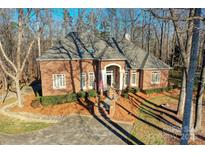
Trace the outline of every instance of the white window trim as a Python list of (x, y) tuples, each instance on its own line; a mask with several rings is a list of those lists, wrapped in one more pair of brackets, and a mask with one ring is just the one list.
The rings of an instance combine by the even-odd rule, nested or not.
[[(86, 73), (82, 72), (84, 73), (81, 73), (81, 78), (82, 76), (81, 81), (82, 82), (82, 79), (84, 74), (85, 76), (85, 86), (81, 88), (84, 90), (88, 89), (87, 88), (86, 86), (87, 84), (86, 79), (87, 81)], [(81, 82), (81, 87), (82, 85), (82, 84)]]
[[(131, 75), (131, 86), (136, 86), (137, 84), (137, 80), (136, 82), (137, 78), (137, 72), (132, 72)], [(133, 75), (134, 73), (135, 75), (135, 80), (134, 85), (132, 79)]]
[[(53, 81), (53, 89), (65, 89), (66, 87), (66, 78), (65, 74), (54, 74), (52, 75)], [(55, 77), (56, 76), (59, 75), (64, 76), (64, 86), (59, 87), (55, 87), (55, 79), (54, 81)]]
[(90, 74), (93, 74), (93, 85), (95, 85), (95, 76), (94, 72), (89, 72), (88, 75), (88, 81), (89, 83), (88, 88), (90, 89), (94, 89), (95, 86), (93, 87), (94, 86), (90, 86)]
[[(151, 80), (151, 84), (160, 84), (161, 76), (161, 72), (159, 71), (152, 71)], [(154, 82), (153, 81), (153, 74), (159, 74), (159, 80)]]

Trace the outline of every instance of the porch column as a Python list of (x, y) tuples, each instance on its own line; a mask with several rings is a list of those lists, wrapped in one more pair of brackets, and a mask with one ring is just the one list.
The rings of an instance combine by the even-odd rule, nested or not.
[(102, 78), (101, 85), (101, 90), (102, 88), (103, 92), (106, 87), (106, 80), (105, 82), (106, 78), (105, 80), (106, 71), (104, 70), (101, 71)]
[(123, 75), (125, 71), (124, 70), (120, 70), (120, 83), (119, 90), (122, 90), (123, 88)]

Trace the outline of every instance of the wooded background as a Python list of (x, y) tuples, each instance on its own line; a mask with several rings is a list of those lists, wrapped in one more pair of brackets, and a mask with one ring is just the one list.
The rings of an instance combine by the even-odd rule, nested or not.
[(205, 14), (204, 9), (195, 8), (175, 9), (171, 8), (161, 9), (98, 9), (21, 9), (0, 9), (0, 90), (5, 90), (9, 89), (17, 94), (19, 108), (23, 106), (21, 92), (21, 88), (23, 84), (28, 84), (35, 80), (40, 79), (39, 67), (35, 59), (56, 43), (61, 38), (65, 37), (65, 35), (72, 31), (80, 33), (88, 32), (93, 38), (98, 37), (105, 39), (109, 37), (115, 37), (116, 41), (121, 41), (128, 33), (131, 41), (145, 50), (151, 53), (172, 67), (174, 68), (170, 73), (170, 82), (174, 82), (180, 89), (180, 93), (177, 114), (184, 114), (183, 126), (190, 127), (189, 122), (190, 122), (191, 112), (192, 95), (193, 89), (197, 90), (196, 104), (197, 110), (195, 125), (191, 125), (197, 129), (201, 127), (202, 100), (204, 88), (205, 72), (204, 68), (205, 64), (205, 44), (204, 46), (205, 34), (204, 18)]

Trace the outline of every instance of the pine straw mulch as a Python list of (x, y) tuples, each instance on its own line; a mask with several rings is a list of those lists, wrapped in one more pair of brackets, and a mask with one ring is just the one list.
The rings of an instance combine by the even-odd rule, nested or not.
[[(36, 97), (32, 94), (24, 97), (24, 107), (22, 108), (20, 108), (16, 106), (10, 109), (13, 112), (25, 112), (37, 114), (55, 116), (67, 116), (73, 114), (90, 115), (94, 114), (92, 112), (92, 110), (90, 110), (90, 104), (95, 104), (94, 109), (96, 115), (100, 115), (101, 114), (97, 111), (96, 113), (97, 108), (97, 104), (94, 102), (97, 102), (95, 98), (89, 98), (89, 103), (84, 100), (85, 99), (79, 99), (81, 100), (75, 102), (62, 104), (46, 106), (46, 107), (40, 105), (39, 107), (35, 108), (34, 109), (31, 105), (32, 100), (36, 99), (34, 98)], [(129, 111), (133, 111), (133, 113), (136, 109), (129, 101), (128, 99), (123, 99), (125, 98), (120, 97), (117, 102), (115, 109), (115, 111), (113, 116), (111, 119), (116, 121), (128, 123), (132, 123), (136, 120), (129, 113), (122, 108), (122, 106), (127, 108)], [(102, 102), (105, 98), (106, 97), (101, 97)]]
[(34, 95), (28, 95), (24, 97), (24, 107), (22, 108), (20, 108), (16, 106), (11, 109), (11, 111), (16, 112), (27, 112), (37, 114), (47, 115), (54, 116), (65, 116), (76, 113), (81, 114), (89, 115), (90, 114), (88, 110), (84, 107), (76, 102), (62, 104), (56, 105), (51, 105), (46, 107), (40, 106), (36, 108), (33, 108), (31, 105), (32, 100), (36, 99)]
[[(76, 102), (62, 104), (50, 106), (45, 107), (41, 106), (37, 108), (33, 108), (31, 105), (32, 100), (34, 100), (36, 96), (32, 95), (28, 95), (24, 97), (24, 107), (22, 108), (15, 107), (11, 109), (11, 111), (16, 112), (27, 112), (37, 114), (56, 116), (67, 116), (73, 114), (92, 115), (92, 112), (90, 112), (89, 107), (89, 103), (85, 102), (85, 100), (81, 99), (80, 102), (76, 101)], [(119, 121), (128, 123), (132, 123), (136, 121), (136, 117), (132, 115), (134, 115), (139, 116), (137, 112), (140, 106), (140, 102), (143, 103), (143, 99), (139, 99), (139, 96), (147, 100), (151, 100), (155, 99), (154, 102), (155, 103), (158, 101), (157, 98), (164, 97), (169, 96), (167, 97), (171, 97), (174, 99), (178, 100), (179, 93), (179, 89), (175, 89), (168, 92), (164, 92), (159, 94), (151, 94), (147, 95), (143, 93), (132, 94), (130, 95), (135, 95), (135, 98), (137, 98), (138, 106), (137, 105), (132, 103), (130, 99), (128, 99), (121, 97), (117, 100), (114, 114), (111, 120)], [(195, 142), (191, 142), (191, 144), (205, 144), (205, 129), (201, 129), (203, 130), (198, 133), (197, 134), (197, 138)], [(167, 109), (168, 108), (172, 110), (176, 110), (177, 108), (177, 103), (165, 101), (168, 99), (161, 98), (164, 99), (163, 103), (168, 103)], [(167, 144), (179, 144), (179, 140), (175, 140), (177, 139), (167, 136), (169, 141)], [(89, 98), (89, 102), (93, 103), (97, 102), (95, 98)], [(179, 117), (165, 110), (161, 109), (160, 109), (169, 114), (171, 114), (175, 116), (179, 119), (181, 120), (181, 117)], [(205, 128), (205, 119), (203, 119), (203, 126), (201, 127)], [(205, 107), (204, 105), (203, 114), (205, 118)], [(166, 115), (160, 115), (162, 116), (168, 120), (170, 120), (170, 118), (167, 119)], [(173, 121), (169, 121), (174, 124), (178, 124)], [(94, 114), (99, 115), (99, 113), (95, 112), (96, 113)], [(103, 101), (106, 98), (102, 98)], [(95, 111), (96, 111), (96, 106), (94, 110)], [(159, 109), (159, 107), (154, 108)]]

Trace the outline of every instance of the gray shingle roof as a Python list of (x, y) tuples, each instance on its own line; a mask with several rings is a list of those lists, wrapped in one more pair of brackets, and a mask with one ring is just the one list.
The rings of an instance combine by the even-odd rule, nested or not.
[(70, 33), (64, 38), (58, 41), (58, 43), (53, 47), (48, 50), (41, 56), (36, 60), (38, 60), (42, 61), (43, 60), (69, 60), (86, 59), (90, 59), (113, 60), (126, 60), (128, 64), (131, 68), (138, 69), (146, 69), (151, 68), (156, 69), (169, 69), (170, 67), (162, 61), (157, 58), (153, 55), (152, 54), (145, 51), (136, 45), (129, 41), (125, 40), (121, 42), (117, 42), (113, 39), (109, 40), (102, 40), (101, 38), (95, 37), (95, 39), (91, 39), (89, 34), (84, 34), (80, 36), (77, 33), (74, 32)]
[(127, 59), (128, 62), (132, 68), (145, 69), (151, 68), (155, 69), (164, 69), (162, 68), (168, 69), (170, 68), (167, 64), (162, 61), (150, 53), (149, 53), (141, 48), (135, 44), (134, 44), (131, 42), (124, 40), (120, 43), (119, 44), (120, 48), (123, 50), (124, 54)]
[(122, 60), (126, 60), (124, 56), (119, 51), (116, 46), (112, 46), (107, 42), (98, 38), (96, 38), (94, 42), (91, 43), (85, 36), (80, 37), (78, 34), (74, 33), (70, 33), (70, 34), (66, 36), (66, 38), (61, 39), (55, 46), (46, 51), (43, 55), (38, 58), (38, 60), (59, 60), (66, 59), (64, 60), (81, 59), (95, 59), (93, 58), (99, 59), (110, 60), (115, 59)]

